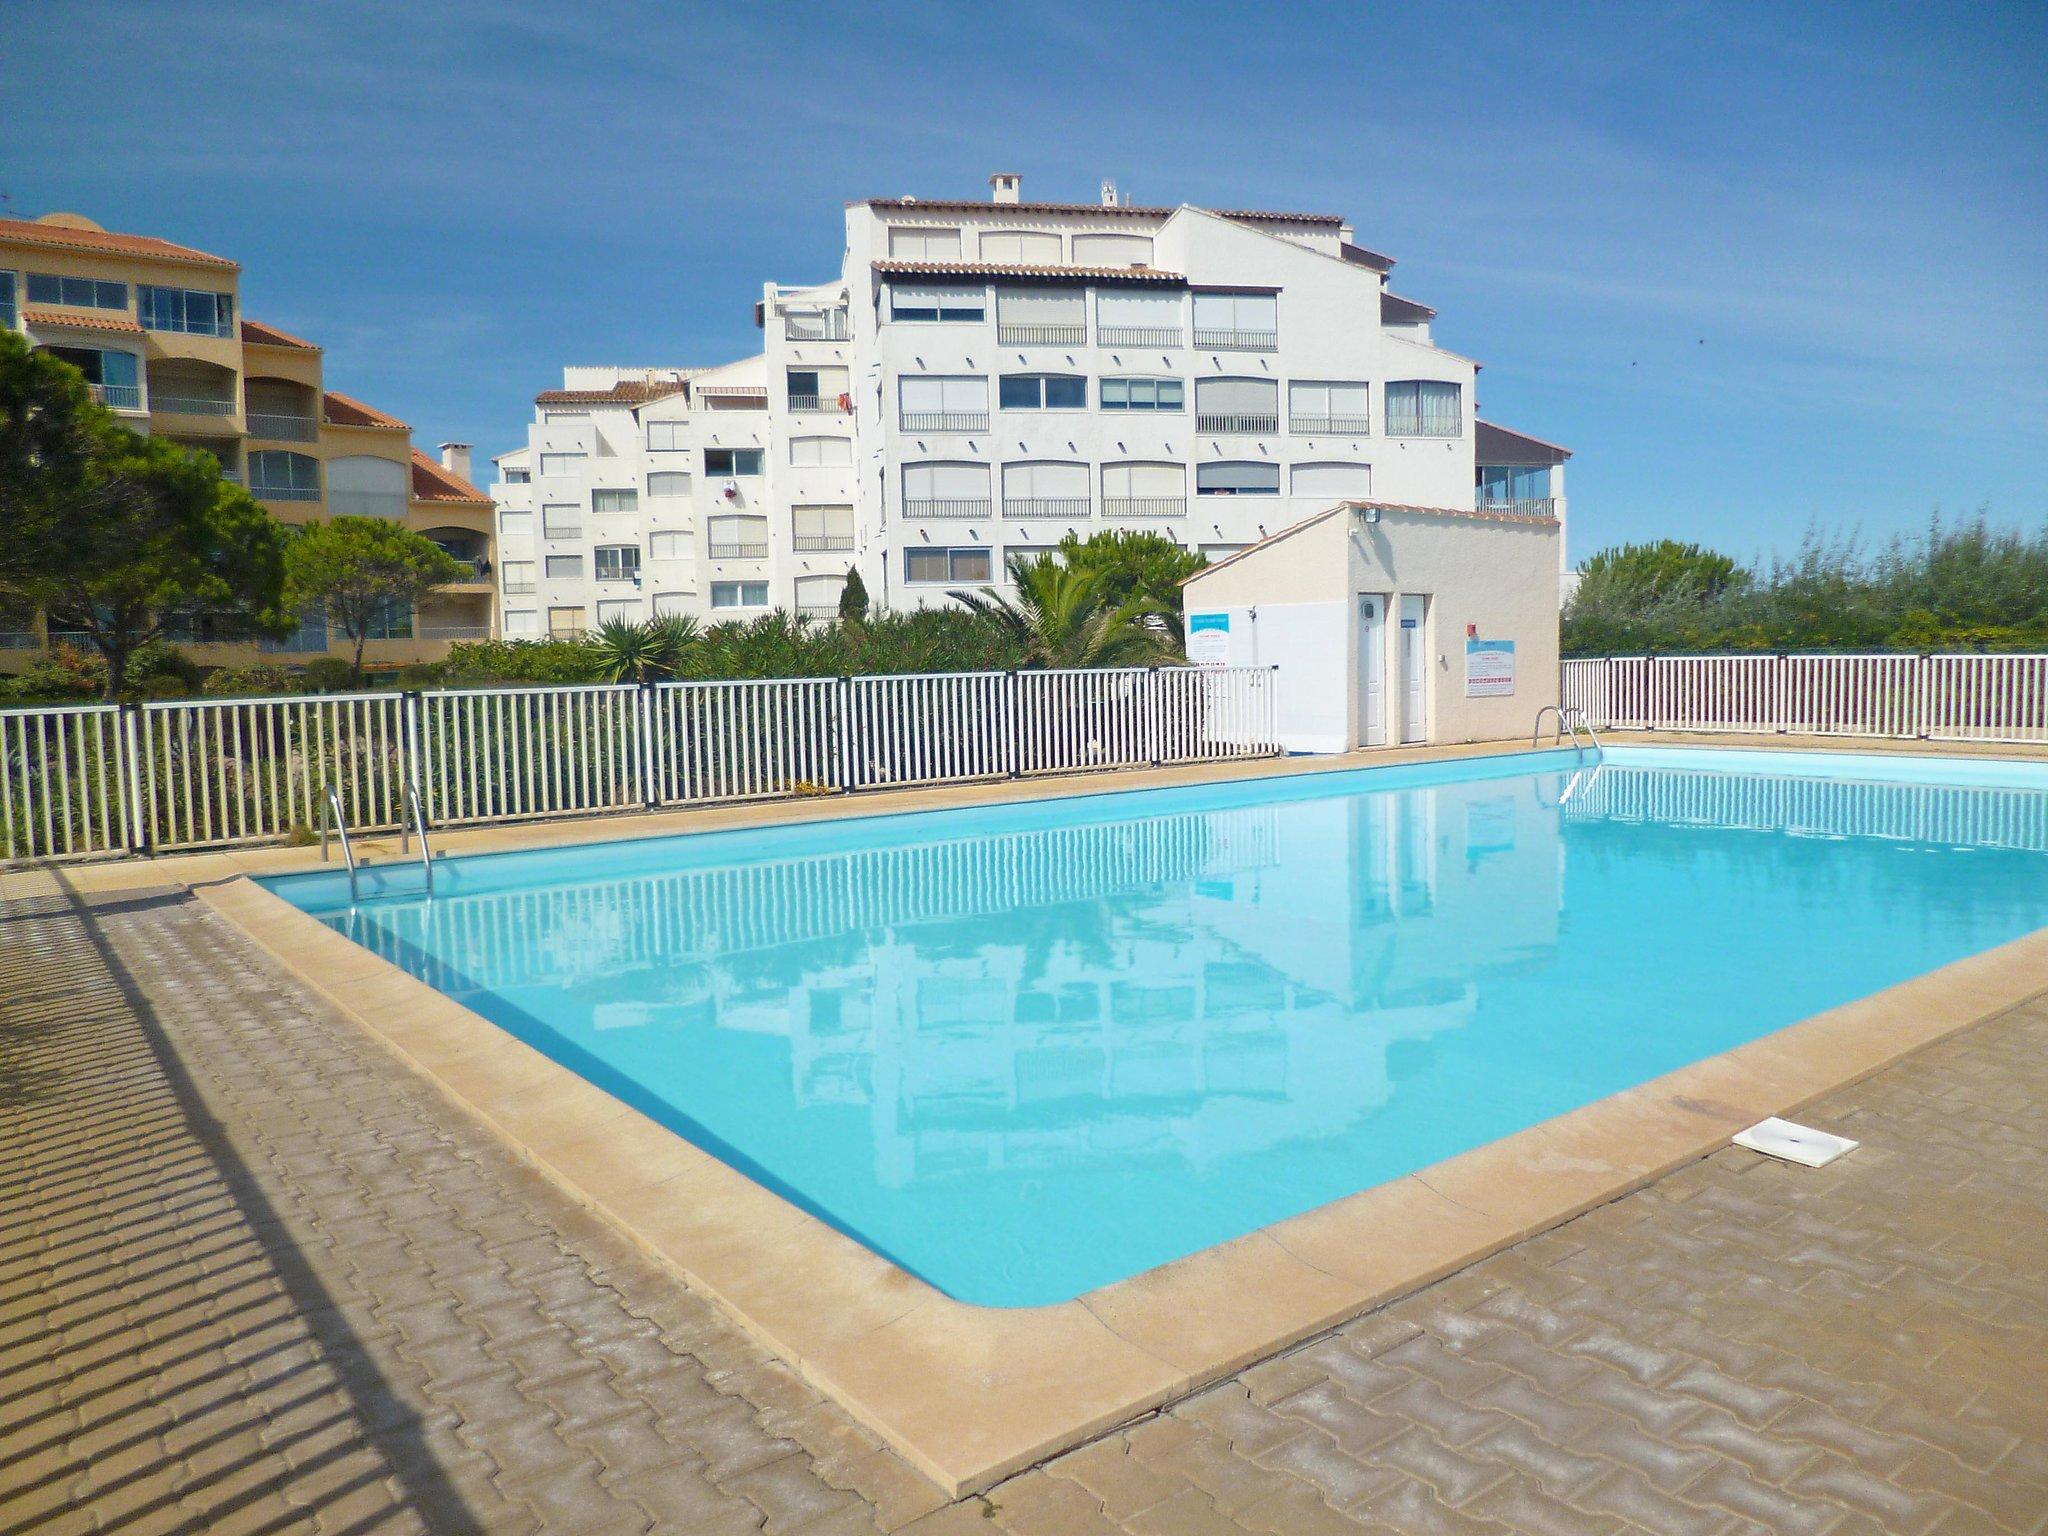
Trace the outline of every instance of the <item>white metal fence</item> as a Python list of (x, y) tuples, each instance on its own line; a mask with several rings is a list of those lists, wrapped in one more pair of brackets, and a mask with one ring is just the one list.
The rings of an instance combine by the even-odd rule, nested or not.
[(2048, 743), (2048, 654), (2002, 655), (1811, 654), (1779, 655), (1622, 657), (1564, 662), (1561, 704), (1581, 709), (1594, 729), (1791, 734), (2019, 743)]
[(0, 852), (8, 861), (174, 850), (281, 839), (317, 831), (329, 788), (338, 789), (351, 830), (393, 829), (403, 820), (405, 784), (417, 784), (429, 823), (450, 825), (1277, 754), (1274, 676), (1270, 670), (1165, 668), (486, 689), (184, 701), (0, 711)]

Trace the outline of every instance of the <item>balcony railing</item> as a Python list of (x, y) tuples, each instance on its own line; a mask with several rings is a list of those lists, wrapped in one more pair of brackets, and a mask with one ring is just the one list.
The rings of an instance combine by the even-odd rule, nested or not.
[(1003, 512), (1006, 517), (1021, 519), (1030, 518), (1041, 519), (1086, 518), (1090, 511), (1090, 500), (1086, 496), (1074, 498), (1006, 498), (1003, 504)]
[(1482, 492), (1478, 504), (1478, 509), (1482, 511), (1509, 513), (1514, 515), (1548, 517), (1555, 516), (1556, 502), (1555, 498), (1499, 498), (1489, 497)]
[(36, 649), (40, 643), (39, 638), (33, 630), (13, 629), (0, 628), (0, 650)]
[(709, 556), (713, 559), (747, 559), (766, 558), (770, 552), (768, 542), (713, 542), (709, 544)]
[(93, 397), (111, 409), (137, 410), (141, 408), (141, 386), (102, 384), (89, 384), (89, 390)]
[(1073, 346), (1086, 345), (1086, 323), (1066, 324), (1013, 323), (998, 321), (998, 344), (1024, 346)]
[(1395, 415), (1388, 418), (1386, 430), (1388, 436), (1431, 437), (1456, 437), (1462, 435), (1462, 421), (1457, 418), (1419, 418)]
[(851, 551), (854, 547), (854, 538), (849, 532), (844, 534), (796, 535), (793, 540), (793, 547), (798, 552)]
[(989, 423), (988, 413), (984, 410), (979, 412), (923, 411), (905, 411), (901, 413), (901, 430), (908, 432), (970, 432), (987, 431)]
[(321, 491), (316, 487), (279, 487), (255, 484), (250, 487), (250, 494), (259, 501), (276, 502), (296, 502), (317, 501), (321, 500)]
[(575, 540), (582, 536), (582, 528), (580, 524), (546, 523), (543, 527), (543, 539), (554, 541)]
[(1363, 434), (1369, 431), (1369, 418), (1364, 415), (1329, 415), (1313, 416), (1296, 414), (1289, 417), (1290, 434), (1295, 435)]
[(247, 416), (248, 430), (252, 437), (277, 441), (312, 442), (318, 438), (318, 423), (313, 417), (279, 413), (252, 413)]
[(533, 595), (536, 591), (536, 583), (531, 579), (509, 580), (503, 585), (503, 590), (506, 595)]
[(842, 413), (844, 409), (841, 395), (815, 395), (791, 394), (788, 398), (788, 408), (793, 413)]
[(1194, 332), (1195, 347), (1223, 351), (1271, 352), (1277, 350), (1277, 332), (1268, 330), (1208, 329), (1197, 327)]
[(1105, 518), (1136, 519), (1170, 518), (1184, 516), (1187, 509), (1186, 496), (1169, 496), (1165, 497), (1108, 497), (1104, 499), (1103, 509)]
[(1179, 348), (1185, 345), (1184, 333), (1180, 327), (1141, 327), (1099, 325), (1097, 331), (1098, 345), (1105, 347), (1146, 347)]
[(442, 624), (417, 626), (416, 631), (417, 638), (440, 640), (464, 640), (489, 638), (489, 626), (485, 624)]
[(1272, 433), (1278, 430), (1278, 416), (1270, 414), (1242, 414), (1238, 413), (1206, 414), (1198, 412), (1196, 422), (1198, 431), (1204, 433), (1234, 435)]
[(798, 604), (796, 611), (799, 617), (819, 621), (829, 621), (838, 619), (841, 615), (837, 603), (829, 605), (813, 604)]
[(850, 330), (846, 311), (836, 310), (818, 313), (787, 312), (783, 315), (785, 339), (793, 341), (845, 341), (850, 339)]
[(156, 412), (190, 415), (228, 416), (234, 414), (236, 407), (232, 399), (175, 395), (161, 392), (151, 392), (151, 409)]
[(487, 578), (491, 569), (489, 561), (481, 558), (472, 558), (450, 555), (462, 573), (456, 580), (460, 581), (477, 581)]
[(908, 519), (941, 520), (964, 520), (986, 518), (991, 515), (992, 504), (989, 498), (920, 498), (904, 500), (903, 515)]

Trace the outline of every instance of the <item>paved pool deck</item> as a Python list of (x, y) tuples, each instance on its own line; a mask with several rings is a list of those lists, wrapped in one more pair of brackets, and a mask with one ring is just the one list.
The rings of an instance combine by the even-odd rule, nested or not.
[(1728, 1148), (969, 1500), (952, 1502), (687, 1290), (185, 894), (136, 882), (88, 895), (79, 871), (0, 874), (0, 1530), (1195, 1531), (2041, 1531), (2048, 1515), (2048, 1002), (2022, 1004), (1829, 1097), (1805, 1116), (1867, 1143), (1833, 1169), (1800, 1172)]

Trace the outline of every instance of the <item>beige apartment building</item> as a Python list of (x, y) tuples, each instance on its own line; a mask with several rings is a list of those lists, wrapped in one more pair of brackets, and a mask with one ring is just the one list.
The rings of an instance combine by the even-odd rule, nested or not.
[[(298, 524), (333, 515), (375, 516), (402, 522), (469, 564), (471, 578), (437, 593), (412, 613), (394, 613), (365, 650), (365, 663), (384, 668), (438, 658), (454, 640), (488, 638), (494, 631), (494, 520), (491, 499), (469, 481), (469, 446), (443, 443), (439, 462), (415, 449), (407, 423), (326, 386), (320, 345), (242, 315), (238, 262), (150, 236), (114, 233), (77, 214), (54, 213), (32, 220), (0, 220), (0, 323), (81, 369), (96, 397), (134, 430), (210, 453), (281, 522)], [(241, 665), (260, 660), (290, 665), (348, 649), (314, 617), (286, 640), (253, 640), (215, 632), (204, 614), (180, 618), (167, 636), (202, 665)], [(39, 619), (29, 628), (0, 629), (0, 671), (20, 671), (38, 650), (67, 637)]]

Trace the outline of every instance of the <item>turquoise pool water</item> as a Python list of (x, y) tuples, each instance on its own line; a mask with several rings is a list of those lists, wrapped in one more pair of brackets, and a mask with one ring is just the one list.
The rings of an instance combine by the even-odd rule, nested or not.
[(1949, 760), (1612, 749), (1597, 774), (1559, 753), (1318, 775), (447, 860), (427, 901), (412, 867), (370, 876), (355, 908), (335, 873), (272, 880), (277, 892), (957, 1298), (1002, 1307), (1056, 1302), (1410, 1171), (2048, 923), (2048, 767)]

